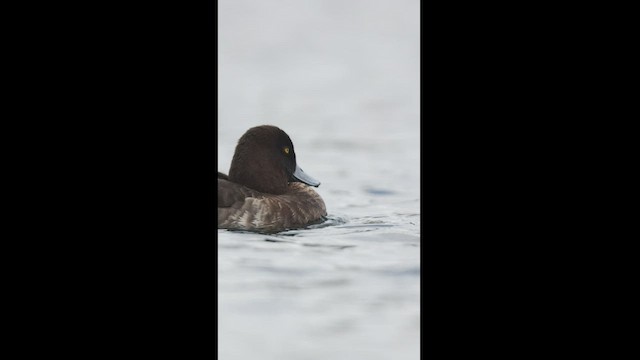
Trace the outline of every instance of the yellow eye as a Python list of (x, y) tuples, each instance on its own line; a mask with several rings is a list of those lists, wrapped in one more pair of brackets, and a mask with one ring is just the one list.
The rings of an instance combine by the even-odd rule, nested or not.
[(289, 154), (290, 150), (289, 147), (284, 147), (283, 150), (285, 154)]

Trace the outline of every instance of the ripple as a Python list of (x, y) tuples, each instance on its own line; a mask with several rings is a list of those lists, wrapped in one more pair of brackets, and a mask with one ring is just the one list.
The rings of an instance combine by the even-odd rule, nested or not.
[(310, 229), (314, 229), (327, 227), (332, 226), (341, 225), (347, 223), (346, 219), (342, 217), (329, 215), (323, 223), (311, 225), (306, 228)]
[(367, 193), (374, 195), (392, 195), (398, 193), (392, 190), (377, 188), (366, 188), (363, 190)]
[(357, 245), (334, 245), (330, 244), (310, 243), (303, 243), (300, 245), (308, 247), (318, 247), (336, 249), (341, 250), (354, 247)]
[(263, 240), (267, 242), (282, 243), (295, 243), (294, 241), (290, 240), (281, 239), (275, 238), (266, 238)]

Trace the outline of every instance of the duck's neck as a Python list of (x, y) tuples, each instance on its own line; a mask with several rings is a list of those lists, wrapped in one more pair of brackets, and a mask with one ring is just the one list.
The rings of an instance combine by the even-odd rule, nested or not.
[(275, 171), (272, 169), (261, 167), (259, 169), (253, 168), (249, 174), (244, 168), (239, 167), (234, 167), (233, 162), (229, 172), (229, 180), (247, 187), (264, 193), (275, 194), (284, 194), (288, 188), (288, 181), (286, 173), (283, 171)]

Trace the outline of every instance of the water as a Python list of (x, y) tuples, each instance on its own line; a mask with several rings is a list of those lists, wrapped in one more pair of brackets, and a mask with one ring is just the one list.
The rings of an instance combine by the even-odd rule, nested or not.
[(419, 97), (419, 2), (415, 0), (400, 1), (348, 0), (285, 0), (273, 1), (219, 0), (219, 85), (218, 170), (227, 173), (237, 140), (250, 127), (265, 124), (277, 125), (292, 137), (299, 165), (309, 174), (323, 183), (316, 189), (325, 201), (329, 217), (325, 223), (271, 235), (218, 230), (218, 350), (220, 359), (323, 359), (419, 359), (420, 284)]

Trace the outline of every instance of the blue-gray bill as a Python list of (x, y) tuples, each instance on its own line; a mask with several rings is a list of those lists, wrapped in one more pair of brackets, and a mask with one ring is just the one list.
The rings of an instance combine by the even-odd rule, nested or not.
[(311, 186), (318, 187), (321, 183), (305, 173), (300, 167), (296, 165), (296, 169), (292, 175), (295, 179), (301, 182)]

